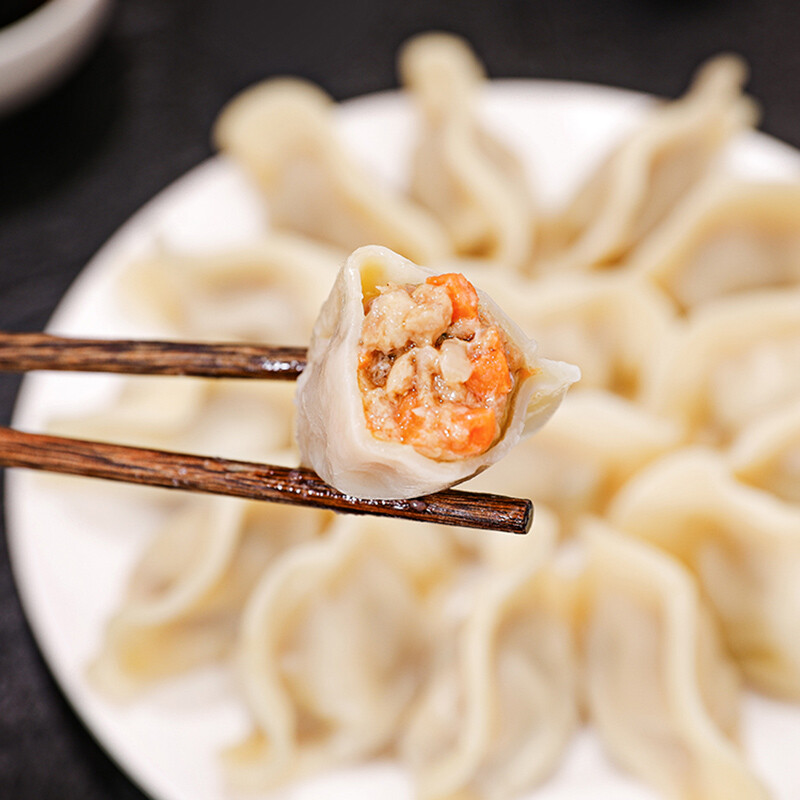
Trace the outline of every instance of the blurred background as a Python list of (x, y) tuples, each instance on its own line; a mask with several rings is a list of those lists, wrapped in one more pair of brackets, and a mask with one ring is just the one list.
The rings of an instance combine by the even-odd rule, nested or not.
[[(693, 69), (708, 55), (725, 49), (742, 53), (752, 66), (749, 92), (764, 105), (762, 129), (794, 145), (800, 145), (800, 97), (794, 82), (800, 71), (800, 3), (758, 0), (670, 2), (653, 0), (607, 0), (603, 2), (427, 0), (270, 3), (266, 0), (128, 0), (116, 3), (96, 47), (67, 80), (34, 103), (0, 117), (0, 327), (12, 330), (40, 330), (74, 277), (105, 240), (150, 197), (212, 153), (207, 133), (222, 104), (241, 88), (268, 75), (287, 73), (309, 77), (339, 99), (396, 86), (394, 54), (402, 40), (427, 28), (459, 32), (471, 42), (493, 77), (555, 78), (603, 83), (673, 97), (683, 90)], [(0, 798), (143, 798), (106, 757), (67, 706), (48, 673), (24, 622), (4, 550), (0, 551)], [(0, 414), (7, 425), (18, 383), (13, 377), (0, 380)], [(14, 0), (0, 0), (1, 17), (13, 17)]]

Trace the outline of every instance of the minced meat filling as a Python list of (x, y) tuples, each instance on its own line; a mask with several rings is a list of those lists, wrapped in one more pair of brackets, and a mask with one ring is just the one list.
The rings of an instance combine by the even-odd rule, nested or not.
[(455, 460), (484, 453), (498, 439), (522, 359), (509, 345), (502, 331), (479, 311), (477, 294), (471, 283), (460, 273), (433, 276), (418, 286), (389, 284), (378, 288), (378, 295), (365, 303), (365, 316), (360, 343), (358, 375), (368, 427), (376, 438), (409, 444), (425, 456), (439, 460)]

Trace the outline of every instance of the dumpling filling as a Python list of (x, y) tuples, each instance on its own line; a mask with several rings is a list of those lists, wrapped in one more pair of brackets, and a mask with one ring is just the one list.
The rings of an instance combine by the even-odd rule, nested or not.
[(365, 316), (359, 346), (358, 378), (368, 428), (377, 439), (409, 444), (420, 454), (440, 461), (453, 461), (485, 453), (500, 436), (515, 385), (523, 376), (523, 358), (509, 343), (502, 330), (479, 308), (478, 294), (472, 284), (459, 272), (433, 276), (417, 286), (390, 283), (377, 287), (377, 294), (364, 298)]

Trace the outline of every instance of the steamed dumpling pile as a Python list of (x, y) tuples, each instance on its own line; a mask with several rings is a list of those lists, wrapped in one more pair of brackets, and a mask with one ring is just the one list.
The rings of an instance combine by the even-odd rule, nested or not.
[[(650, 106), (563, 208), (541, 208), (525, 169), (485, 110), (485, 73), (468, 46), (457, 37), (425, 34), (401, 51), (401, 77), (416, 126), (407, 190), (384, 184), (338, 138), (336, 106), (320, 90), (300, 81), (271, 80), (240, 95), (222, 113), (214, 135), (223, 152), (263, 195), (270, 226), (251, 247), (204, 255), (158, 253), (130, 269), (124, 297), (161, 335), (311, 344), (309, 367), (297, 387), (299, 454), (291, 441), (295, 413), (286, 385), (132, 380), (110, 411), (53, 427), (86, 435), (296, 465), (303, 458), (340, 489), (369, 497), (415, 496), (481, 473), (466, 487), (531, 497), (536, 502), (533, 534), (523, 538), (188, 497), (149, 496), (165, 522), (155, 528), (103, 639), (93, 678), (109, 695), (134, 697), (165, 678), (211, 663), (232, 665), (251, 724), (224, 754), (226, 780), (237, 789), (266, 790), (337, 766), (395, 757), (410, 773), (419, 800), (513, 800), (528, 794), (555, 772), (582, 714), (612, 761), (668, 800), (763, 800), (777, 778), (758, 774), (740, 722), (743, 684), (786, 701), (800, 699), (800, 179), (784, 174), (782, 185), (730, 175), (729, 144), (754, 124), (756, 107), (741, 89), (746, 70), (736, 57), (717, 58), (702, 67), (684, 98)], [(543, 431), (512, 447), (526, 432), (547, 420), (578, 372), (583, 376)], [(90, 487), (132, 502), (118, 487)]]

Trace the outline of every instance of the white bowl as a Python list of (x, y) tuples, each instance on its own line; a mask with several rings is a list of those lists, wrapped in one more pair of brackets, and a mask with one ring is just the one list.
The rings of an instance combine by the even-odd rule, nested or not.
[(8, 111), (35, 97), (65, 77), (91, 45), (108, 15), (112, 0), (48, 0), (44, 4), (28, 15), (0, 30), (0, 113)]

